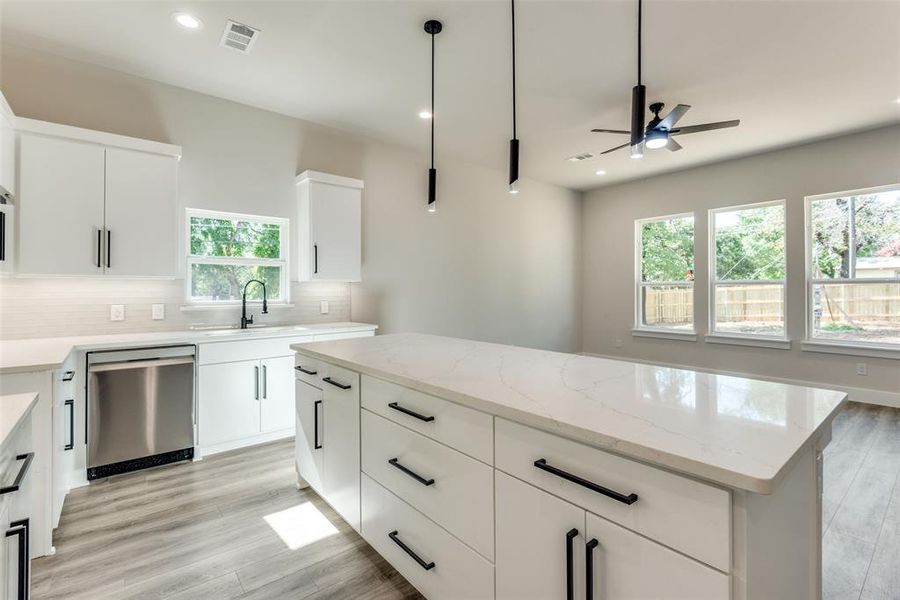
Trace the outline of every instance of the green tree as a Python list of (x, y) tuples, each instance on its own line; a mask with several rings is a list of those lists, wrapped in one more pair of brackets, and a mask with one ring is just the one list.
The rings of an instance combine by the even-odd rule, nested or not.
[(716, 276), (719, 281), (783, 279), (785, 275), (784, 240), (784, 208), (780, 206), (770, 206), (717, 214), (716, 219), (715, 241), (716, 261)]
[(694, 266), (694, 224), (692, 216), (643, 223), (641, 229), (642, 257), (642, 280), (646, 282), (663, 281), (682, 281), (692, 279)]

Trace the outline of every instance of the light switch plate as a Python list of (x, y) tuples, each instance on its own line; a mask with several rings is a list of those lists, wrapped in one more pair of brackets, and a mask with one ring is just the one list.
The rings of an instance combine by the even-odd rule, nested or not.
[(865, 363), (857, 363), (856, 366), (856, 374), (862, 376), (867, 376), (867, 364)]
[(152, 304), (151, 309), (152, 307), (152, 320), (163, 320), (165, 317), (165, 304)]
[(114, 304), (110, 306), (110, 321), (125, 321), (125, 305), (121, 304)]
[(322, 300), (324, 301), (320, 301), (320, 314), (328, 314), (329, 312), (329, 303), (330, 302)]

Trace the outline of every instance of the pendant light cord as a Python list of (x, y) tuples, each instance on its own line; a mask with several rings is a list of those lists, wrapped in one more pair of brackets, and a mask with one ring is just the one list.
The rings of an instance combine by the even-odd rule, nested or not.
[(513, 139), (517, 139), (517, 121), (516, 98), (516, 45), (515, 41), (516, 37), (515, 4), (515, 0), (511, 0), (511, 21), (512, 43), (512, 90), (513, 134)]
[(642, 79), (642, 0), (638, 0), (638, 37), (637, 35), (638, 42), (637, 65), (637, 73), (638, 85), (641, 85)]
[(435, 34), (431, 32), (431, 168), (434, 169), (434, 134), (435, 112), (434, 113), (435, 97)]

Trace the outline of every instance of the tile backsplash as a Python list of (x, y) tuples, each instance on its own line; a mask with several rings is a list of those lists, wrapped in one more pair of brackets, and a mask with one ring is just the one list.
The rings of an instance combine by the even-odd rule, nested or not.
[[(184, 303), (183, 280), (5, 277), (0, 279), (0, 340), (15, 339), (178, 330), (207, 325), (231, 326), (240, 323), (240, 307), (203, 310), (182, 310)], [(257, 306), (251, 310), (256, 324), (281, 324), (350, 321), (350, 302), (349, 283), (303, 283), (291, 282), (291, 307), (270, 306), (268, 315), (261, 315)], [(110, 321), (110, 307), (113, 303), (125, 305), (125, 320)], [(151, 318), (151, 305), (165, 304), (165, 319), (156, 321)], [(329, 313), (320, 315), (320, 303), (328, 300)]]

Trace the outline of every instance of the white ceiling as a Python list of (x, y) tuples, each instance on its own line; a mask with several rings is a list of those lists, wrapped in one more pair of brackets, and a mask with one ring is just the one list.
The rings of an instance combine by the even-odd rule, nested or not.
[[(628, 129), (630, 90), (635, 82), (635, 3), (631, 1), (519, 1), (518, 12), (519, 124), (523, 176), (583, 189), (898, 121), (900, 117), (900, 7), (899, 1), (647, 0), (644, 7), (644, 79), (650, 100), (694, 105), (681, 124), (741, 118), (740, 128), (681, 137), (682, 152), (654, 151), (638, 162), (624, 151), (580, 163), (566, 162), (563, 158), (586, 150), (595, 154), (626, 140), (614, 135), (588, 133), (592, 127)], [(327, 2), (85, 1), (2, 1), (2, 35), (5, 40), (366, 135), (426, 149), (429, 125), (416, 114), (428, 105), (429, 39), (421, 24), (431, 17), (444, 21), (444, 32), (437, 37), (437, 151), (505, 170), (511, 126), (508, 1)], [(245, 56), (217, 45), (227, 17), (263, 30), (251, 54)], [(178, 9), (201, 17), (205, 27), (195, 32), (177, 27), (170, 17)]]

